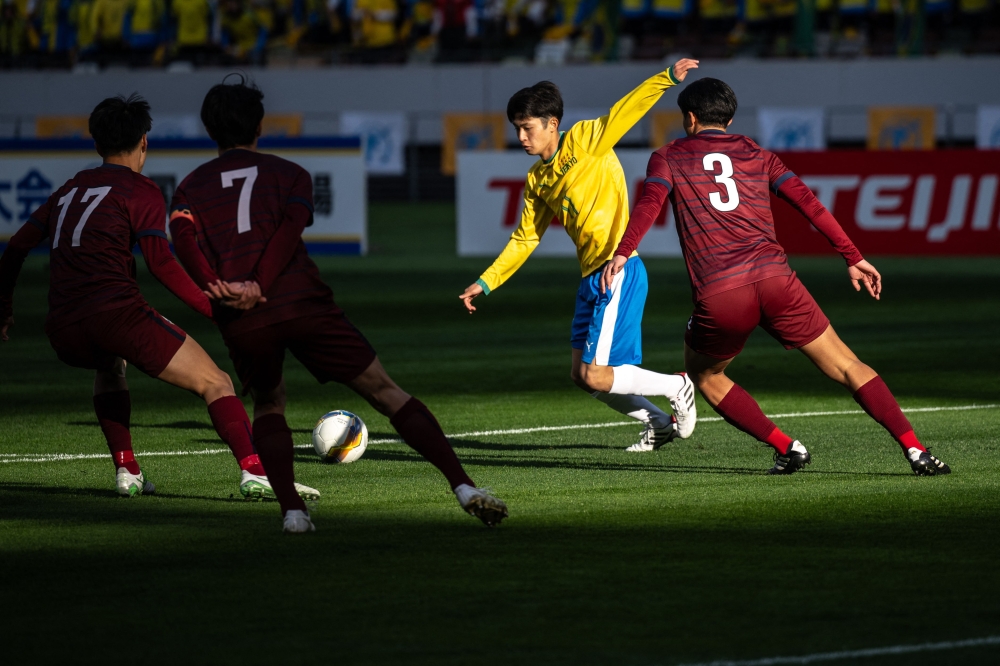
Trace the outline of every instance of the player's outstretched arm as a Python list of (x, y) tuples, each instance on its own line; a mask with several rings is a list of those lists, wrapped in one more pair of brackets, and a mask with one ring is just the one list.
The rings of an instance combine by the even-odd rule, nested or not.
[(207, 297), (184, 271), (175, 260), (169, 249), (169, 245), (165, 237), (153, 235), (139, 237), (139, 247), (145, 261), (152, 275), (189, 307), (208, 318), (212, 317), (211, 306)]
[(867, 261), (863, 259), (861, 261), (849, 267), (848, 272), (852, 283), (856, 291), (860, 292), (862, 283), (873, 299), (880, 300), (880, 296), (882, 289), (881, 275), (874, 266)]
[(8, 331), (14, 323), (12, 302), (14, 289), (21, 269), (26, 258), (30, 251), (40, 244), (48, 236), (47, 229), (43, 225), (32, 218), (19, 229), (10, 240), (7, 247), (0, 258), (0, 341), (5, 342), (9, 340)]
[(682, 82), (690, 71), (698, 67), (698, 60), (684, 58), (665, 70), (645, 81), (614, 105), (607, 115), (597, 120), (579, 124), (581, 135), (579, 139), (585, 151), (595, 155), (601, 155), (611, 150), (618, 142), (655, 104), (667, 89)]

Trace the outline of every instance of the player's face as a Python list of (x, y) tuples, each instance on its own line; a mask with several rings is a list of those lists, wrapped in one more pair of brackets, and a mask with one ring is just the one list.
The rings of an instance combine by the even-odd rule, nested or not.
[(514, 126), (517, 132), (519, 143), (528, 155), (536, 156), (554, 153), (554, 147), (558, 148), (558, 120), (554, 117), (546, 120), (536, 117), (531, 117), (514, 121)]

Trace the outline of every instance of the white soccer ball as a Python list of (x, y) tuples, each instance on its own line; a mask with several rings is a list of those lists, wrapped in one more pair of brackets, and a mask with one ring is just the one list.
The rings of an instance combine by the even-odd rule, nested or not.
[(312, 433), (312, 440), (315, 451), (324, 462), (335, 463), (351, 463), (361, 458), (367, 448), (368, 434), (366, 426), (360, 417), (347, 411), (341, 410), (336, 410), (328, 413), (319, 419)]

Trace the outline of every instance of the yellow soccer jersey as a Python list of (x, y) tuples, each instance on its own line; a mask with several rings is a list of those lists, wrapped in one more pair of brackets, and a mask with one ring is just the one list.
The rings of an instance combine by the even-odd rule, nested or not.
[(623, 170), (612, 148), (620, 139), (659, 99), (666, 89), (677, 84), (671, 68), (647, 80), (612, 107), (609, 114), (598, 119), (578, 122), (561, 135), (558, 149), (550, 159), (536, 161), (527, 175), (521, 221), (504, 250), (478, 281), (487, 294), (510, 278), (534, 250), (554, 217), (558, 219), (574, 242), (583, 277), (589, 275), (611, 258), (625, 230), (629, 218), (628, 189)]

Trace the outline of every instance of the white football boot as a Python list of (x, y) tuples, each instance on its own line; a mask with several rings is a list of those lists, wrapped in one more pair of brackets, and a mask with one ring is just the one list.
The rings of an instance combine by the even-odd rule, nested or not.
[(677, 424), (678, 436), (683, 439), (690, 437), (695, 427), (697, 419), (697, 412), (695, 400), (695, 387), (687, 373), (678, 373), (684, 380), (684, 385), (675, 397), (669, 398)]
[(454, 489), (455, 495), (463, 509), (469, 514), (477, 517), (485, 524), (490, 527), (498, 525), (503, 519), (508, 517), (508, 510), (506, 504), (501, 500), (489, 494), (488, 489), (473, 487), (467, 484), (462, 484)]
[[(276, 499), (271, 483), (265, 475), (255, 475), (243, 469), (241, 477), (240, 492), (245, 499), (252, 500)], [(296, 491), (304, 501), (317, 501), (320, 497), (320, 492), (315, 489), (295, 482)]]
[(283, 532), (294, 534), (312, 532), (316, 529), (307, 511), (295, 510), (289, 510), (285, 515), (283, 521)]
[(126, 468), (122, 467), (117, 469), (116, 478), (116, 486), (118, 494), (125, 497), (132, 497), (144, 494), (149, 495), (155, 493), (155, 485), (150, 481), (146, 479), (141, 471), (138, 475), (132, 475)]
[(676, 424), (676, 419), (672, 417), (670, 425), (662, 428), (657, 428), (650, 424), (646, 424), (645, 428), (638, 442), (626, 448), (625, 452), (648, 452), (657, 450), (662, 446), (678, 437), (678, 428)]

